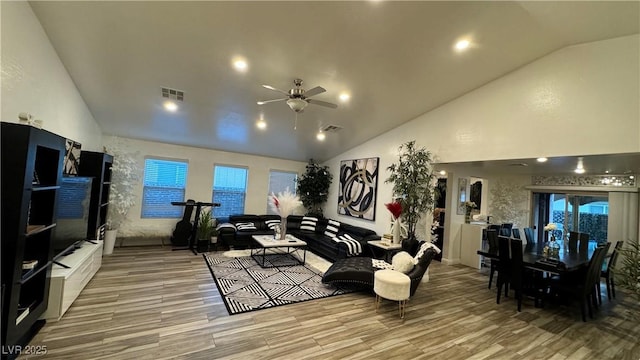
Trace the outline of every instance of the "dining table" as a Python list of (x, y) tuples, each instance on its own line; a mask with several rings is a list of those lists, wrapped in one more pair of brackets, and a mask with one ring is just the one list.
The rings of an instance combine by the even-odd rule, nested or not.
[[(558, 274), (567, 273), (580, 270), (588, 267), (591, 258), (595, 250), (595, 247), (590, 247), (585, 251), (570, 251), (565, 247), (561, 247), (558, 256), (549, 256), (537, 251), (523, 253), (523, 264), (525, 267), (540, 271)], [(498, 251), (489, 251), (488, 246), (477, 251), (478, 255), (491, 259), (499, 259)]]

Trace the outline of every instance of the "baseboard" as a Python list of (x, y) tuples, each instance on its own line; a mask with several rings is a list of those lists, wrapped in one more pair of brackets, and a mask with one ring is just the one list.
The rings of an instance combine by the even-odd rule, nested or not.
[(460, 264), (461, 260), (459, 258), (457, 259), (450, 259), (442, 258), (441, 262), (446, 265), (453, 265)]
[(165, 236), (131, 236), (129, 237), (118, 237), (116, 241), (116, 247), (141, 246), (158, 246), (171, 245), (169, 237)]

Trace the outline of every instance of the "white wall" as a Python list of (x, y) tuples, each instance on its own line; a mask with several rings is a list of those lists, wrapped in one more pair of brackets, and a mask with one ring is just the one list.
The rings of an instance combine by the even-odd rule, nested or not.
[[(325, 162), (334, 175), (338, 174), (340, 160), (373, 157), (380, 157), (380, 179), (377, 196), (376, 221), (372, 222), (337, 215), (337, 180), (332, 184), (325, 212), (326, 216), (372, 229), (380, 233), (388, 232), (390, 217), (383, 203), (390, 202), (392, 186), (383, 182), (389, 176), (385, 168), (396, 160), (398, 145), (414, 139), (418, 146), (424, 146), (435, 154), (441, 162), (489, 160), (551, 156), (640, 152), (639, 53), (640, 35), (634, 35), (614, 39), (573, 46), (555, 52), (515, 71)], [(444, 257), (454, 261), (460, 223), (464, 221), (462, 215), (451, 217), (446, 221)], [(458, 176), (483, 176), (461, 173), (451, 179), (456, 189)]]
[[(141, 177), (144, 169), (144, 159), (147, 157), (188, 161), (187, 187), (185, 195), (186, 199), (194, 199), (195, 201), (208, 202), (212, 201), (213, 171), (214, 164), (241, 166), (248, 167), (247, 193), (245, 207), (245, 214), (265, 214), (267, 210), (267, 203), (269, 176), (269, 170), (277, 170), (304, 173), (306, 163), (266, 157), (176, 145), (154, 142), (105, 136), (105, 143), (108, 149), (114, 142), (121, 142), (125, 145), (120, 148), (135, 155), (138, 161)], [(131, 208), (124, 225), (119, 229), (118, 237), (139, 237), (166, 236), (170, 235), (178, 219), (141, 219), (141, 206), (143, 186), (142, 177), (135, 190), (136, 205)]]
[(43, 120), (43, 128), (67, 138), (80, 142), (83, 150), (101, 151), (102, 147), (102, 133), (73, 82), (52, 46), (46, 34), (26, 1), (11, 2), (4, 1), (0, 3), (1, 19), (2, 70), (1, 99), (1, 120), (9, 122), (18, 122), (18, 113), (23, 112), (31, 113), (35, 119)]

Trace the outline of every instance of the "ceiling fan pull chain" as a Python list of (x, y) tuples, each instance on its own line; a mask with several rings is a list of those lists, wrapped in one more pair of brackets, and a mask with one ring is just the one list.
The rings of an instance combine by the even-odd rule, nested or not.
[(294, 126), (294, 130), (297, 130), (297, 122), (298, 118), (298, 114), (296, 111), (295, 115)]

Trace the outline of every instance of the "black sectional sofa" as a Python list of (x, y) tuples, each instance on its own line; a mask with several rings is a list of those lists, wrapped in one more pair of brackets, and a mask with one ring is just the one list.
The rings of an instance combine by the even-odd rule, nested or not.
[[(280, 220), (278, 215), (248, 215), (233, 215), (229, 217), (229, 222), (218, 227), (219, 232), (218, 239), (231, 249), (246, 248), (251, 246), (253, 235), (271, 235), (275, 232), (268, 227), (267, 220)], [(329, 260), (333, 261), (351, 256), (348, 246), (344, 243), (336, 241), (324, 234), (330, 219), (318, 219), (316, 224), (315, 231), (302, 230), (300, 226), (304, 216), (292, 215), (287, 218), (287, 232), (306, 242), (308, 250)], [(339, 222), (338, 236), (346, 234), (360, 243), (362, 252), (356, 256), (372, 256), (367, 241), (381, 239), (378, 235), (372, 230)], [(254, 224), (244, 229), (237, 224)]]

